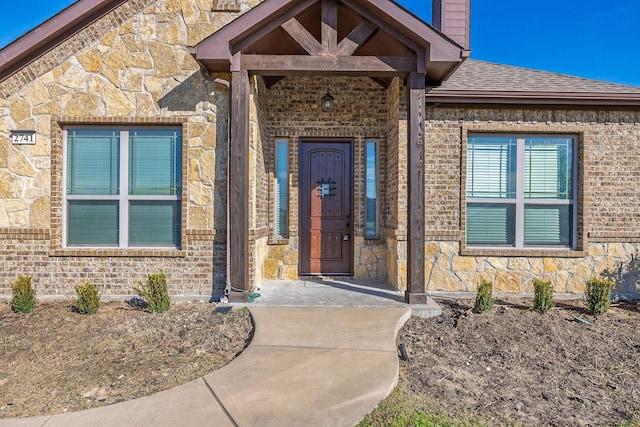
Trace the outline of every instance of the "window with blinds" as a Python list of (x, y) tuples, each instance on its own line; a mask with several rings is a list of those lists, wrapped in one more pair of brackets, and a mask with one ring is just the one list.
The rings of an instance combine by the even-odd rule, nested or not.
[(365, 144), (365, 208), (365, 239), (376, 239), (379, 237), (378, 224), (378, 141), (374, 140), (367, 140)]
[(466, 195), (467, 208), (466, 223), (467, 232), (466, 241), (469, 246), (524, 248), (529, 247), (560, 247), (573, 248), (576, 240), (575, 158), (575, 138), (554, 136), (529, 136), (477, 135), (468, 137)]
[(275, 216), (274, 233), (277, 237), (284, 238), (288, 237), (288, 226), (289, 170), (288, 166), (289, 156), (289, 141), (286, 139), (277, 139), (275, 142)]
[(63, 212), (65, 228), (65, 246), (108, 247), (179, 247), (181, 228), (182, 146), (180, 129), (72, 129), (65, 129), (65, 170), (66, 188)]

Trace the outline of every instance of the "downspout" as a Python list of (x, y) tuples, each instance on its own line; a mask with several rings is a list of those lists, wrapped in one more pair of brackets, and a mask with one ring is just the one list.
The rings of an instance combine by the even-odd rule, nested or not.
[[(220, 298), (220, 302), (228, 302), (227, 297), (230, 291), (230, 285), (229, 281), (230, 273), (230, 266), (229, 243), (230, 238), (228, 233), (230, 220), (229, 216), (229, 199), (228, 182), (229, 160), (230, 155), (229, 151), (230, 147), (230, 132), (231, 118), (229, 113), (227, 116), (227, 130), (226, 134), (227, 154), (226, 164), (227, 176), (226, 209), (226, 230), (225, 234), (226, 240), (226, 276), (224, 294)], [(201, 74), (205, 80), (226, 86), (228, 89), (228, 102), (230, 107), (232, 98), (230, 81), (219, 78), (214, 78), (200, 63), (200, 70)]]

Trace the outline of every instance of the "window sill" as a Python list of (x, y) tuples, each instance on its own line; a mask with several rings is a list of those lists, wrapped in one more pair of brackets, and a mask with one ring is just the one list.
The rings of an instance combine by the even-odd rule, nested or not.
[(177, 249), (156, 249), (150, 248), (128, 249), (104, 248), (68, 248), (64, 249), (59, 249), (55, 250), (50, 253), (50, 257), (122, 257), (175, 258), (186, 257), (186, 251)]
[(380, 246), (386, 244), (386, 240), (379, 238), (372, 239), (370, 238), (365, 238), (364, 241), (364, 245)]
[(587, 256), (587, 252), (583, 251), (568, 249), (506, 249), (470, 248), (464, 248), (459, 252), (464, 256), (478, 256), (501, 257), (545, 257), (568, 258), (579, 258)]
[(289, 240), (288, 238), (274, 237), (269, 237), (268, 244), (269, 245), (287, 245), (289, 244)]

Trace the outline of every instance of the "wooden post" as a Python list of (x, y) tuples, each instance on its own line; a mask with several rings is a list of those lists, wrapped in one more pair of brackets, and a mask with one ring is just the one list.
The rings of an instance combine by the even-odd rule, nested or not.
[(248, 72), (244, 70), (232, 72), (231, 95), (231, 119), (228, 180), (228, 201), (229, 205), (227, 223), (228, 221), (230, 269), (228, 280), (232, 287), (245, 292), (231, 290), (228, 301), (235, 302), (246, 302), (249, 288), (249, 217), (248, 206), (249, 186), (249, 108), (250, 86)]
[(337, 0), (321, 0), (321, 42), (324, 54), (335, 54), (337, 47)]
[(427, 301), (425, 281), (424, 234), (425, 236), (424, 197), (425, 176), (424, 167), (424, 143), (425, 73), (411, 73), (407, 79), (408, 115), (407, 119), (408, 159), (408, 209), (407, 216), (408, 220), (407, 281), (407, 289), (405, 295), (406, 302), (410, 304), (425, 304)]

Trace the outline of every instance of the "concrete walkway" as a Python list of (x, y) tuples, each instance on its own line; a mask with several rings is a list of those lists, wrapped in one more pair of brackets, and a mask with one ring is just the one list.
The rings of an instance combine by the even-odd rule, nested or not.
[[(0, 427), (11, 426), (65, 427), (86, 426), (348, 426), (355, 424), (391, 392), (397, 383), (399, 362), (395, 341), (396, 333), (412, 313), (408, 306), (369, 289), (361, 290), (374, 298), (367, 307), (347, 306), (354, 291), (335, 284), (316, 284), (308, 286), (311, 292), (300, 291), (299, 306), (277, 304), (281, 292), (272, 292), (280, 283), (271, 288), (249, 308), (255, 322), (255, 332), (251, 344), (239, 357), (221, 369), (184, 385), (150, 396), (105, 407), (44, 417), (0, 420)], [(302, 305), (323, 288), (322, 300), (326, 300), (324, 306)], [(222, 312), (232, 308), (219, 305), (216, 310)], [(301, 286), (300, 282), (285, 285)]]

